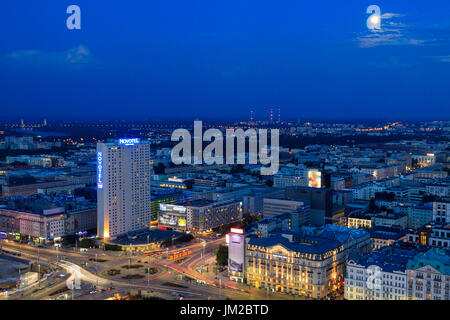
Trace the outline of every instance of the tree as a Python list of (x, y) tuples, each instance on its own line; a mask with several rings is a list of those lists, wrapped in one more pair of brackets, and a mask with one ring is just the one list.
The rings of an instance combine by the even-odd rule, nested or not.
[(238, 173), (243, 173), (249, 171), (244, 168), (243, 164), (238, 164), (236, 165), (232, 168), (230, 172), (231, 174)]
[(182, 234), (182, 235), (176, 238), (174, 242), (177, 243), (189, 242), (190, 241), (194, 238), (191, 234)]
[(91, 239), (82, 239), (80, 243), (80, 247), (83, 248), (96, 248), (97, 246), (95, 240)]
[(369, 204), (369, 210), (375, 210), (379, 209), (375, 202), (375, 199), (373, 198), (371, 198)]
[(215, 251), (216, 257), (216, 261), (217, 265), (222, 266), (226, 266), (228, 263), (228, 246), (224, 245), (220, 245), (218, 249)]
[(160, 162), (161, 163), (158, 163), (154, 170), (155, 174), (164, 174), (165, 172), (165, 168), (164, 164)]
[(27, 166), (27, 164), (25, 162), (15, 161), (11, 163), (12, 166), (17, 167)]
[(78, 237), (77, 235), (66, 235), (63, 239), (63, 243), (62, 241), (63, 246), (75, 246), (76, 241)]
[(116, 251), (121, 251), (121, 247), (119, 245), (111, 244), (106, 244), (104, 245), (105, 249), (105, 250)]
[(88, 200), (95, 201), (97, 200), (97, 193), (96, 189), (91, 188), (87, 187), (88, 188), (78, 188), (74, 190), (74, 195), (77, 196), (81, 196)]
[(161, 241), (160, 247), (164, 248), (169, 247), (173, 244), (172, 238), (169, 238), (167, 239), (162, 242)]
[(250, 224), (256, 222), (258, 222), (261, 218), (261, 216), (260, 215), (248, 214), (244, 214), (243, 217), (243, 222), (245, 225)]
[(185, 184), (187, 189), (192, 189), (194, 182), (194, 180), (188, 180), (184, 181)]

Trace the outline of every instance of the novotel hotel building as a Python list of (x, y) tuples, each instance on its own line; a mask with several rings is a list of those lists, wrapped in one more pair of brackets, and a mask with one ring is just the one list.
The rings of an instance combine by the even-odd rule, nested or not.
[(137, 138), (125, 138), (113, 143), (97, 143), (97, 231), (100, 238), (113, 239), (119, 235), (138, 230), (145, 229), (150, 227), (151, 204), (150, 185), (151, 164), (150, 157), (150, 144)]

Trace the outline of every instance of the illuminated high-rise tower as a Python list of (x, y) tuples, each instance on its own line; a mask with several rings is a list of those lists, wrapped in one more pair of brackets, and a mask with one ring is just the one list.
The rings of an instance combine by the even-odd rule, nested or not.
[(250, 121), (253, 121), (254, 119), (254, 110), (251, 110), (250, 113)]
[(273, 108), (270, 108), (270, 121), (273, 121)]
[(150, 173), (151, 169), (150, 154), (150, 144), (147, 142), (141, 142), (138, 138), (132, 139), (119, 139), (117, 143), (97, 143), (97, 230), (99, 238), (114, 238), (119, 235), (133, 231), (142, 229), (149, 228), (150, 224), (151, 209), (150, 186)]

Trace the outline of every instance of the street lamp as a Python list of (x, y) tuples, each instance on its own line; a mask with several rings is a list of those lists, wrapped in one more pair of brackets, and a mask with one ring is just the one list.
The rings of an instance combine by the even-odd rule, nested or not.
[(149, 288), (150, 276), (150, 255), (148, 255), (147, 271), (148, 276), (147, 279), (147, 289)]
[(38, 246), (38, 285), (40, 289), (40, 273), (41, 275), (40, 268), (40, 249)]
[(205, 249), (206, 245), (206, 241), (204, 239), (202, 242), (202, 256), (203, 262), (204, 264)]
[(130, 278), (131, 261), (131, 257), (129, 258), (128, 271), (128, 277), (129, 283), (131, 279)]

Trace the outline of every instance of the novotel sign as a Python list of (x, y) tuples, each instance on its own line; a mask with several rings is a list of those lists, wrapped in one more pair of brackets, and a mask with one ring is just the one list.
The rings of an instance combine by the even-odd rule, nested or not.
[(97, 153), (97, 185), (98, 189), (103, 189), (103, 166), (102, 168), (103, 153), (99, 151)]
[(129, 146), (130, 146), (141, 143), (139, 138), (122, 138), (120, 139), (119, 140), (119, 144)]

